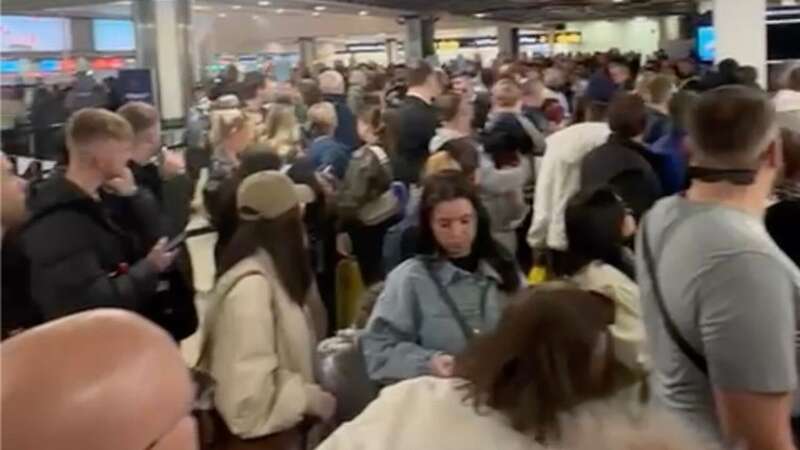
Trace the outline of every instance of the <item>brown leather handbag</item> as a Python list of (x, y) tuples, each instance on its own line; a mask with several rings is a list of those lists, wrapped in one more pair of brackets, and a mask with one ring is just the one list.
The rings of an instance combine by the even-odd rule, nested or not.
[(196, 411), (194, 412), (198, 425), (198, 432), (201, 450), (305, 450), (305, 428), (302, 424), (282, 432), (254, 439), (242, 439), (232, 434), (216, 410)]
[(310, 422), (306, 421), (286, 431), (254, 439), (242, 439), (236, 436), (231, 432), (214, 406), (214, 394), (216, 383), (210, 375), (201, 370), (193, 369), (192, 375), (196, 388), (196, 395), (193, 410), (193, 414), (197, 422), (198, 428), (199, 446), (200, 450), (305, 450), (305, 438)]

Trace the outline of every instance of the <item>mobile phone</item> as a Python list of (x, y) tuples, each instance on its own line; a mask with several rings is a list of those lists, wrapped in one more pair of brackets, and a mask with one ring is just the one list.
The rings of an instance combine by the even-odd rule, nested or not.
[(166, 245), (166, 251), (171, 252), (176, 249), (186, 240), (187, 236), (187, 232), (185, 231), (179, 234), (170, 240)]

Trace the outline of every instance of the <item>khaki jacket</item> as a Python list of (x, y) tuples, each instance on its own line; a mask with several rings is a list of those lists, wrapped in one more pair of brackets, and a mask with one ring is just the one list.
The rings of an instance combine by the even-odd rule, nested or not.
[(217, 282), (207, 318), (207, 353), (200, 365), (210, 373), (218, 383), (215, 398), (215, 406), (231, 431), (241, 438), (255, 438), (286, 430), (301, 422), (315, 396), (321, 395), (321, 390), (314, 380), (313, 353), (316, 341), (308, 312), (291, 299), (282, 286), (269, 254), (259, 250), (256, 254), (243, 260), (225, 273)]

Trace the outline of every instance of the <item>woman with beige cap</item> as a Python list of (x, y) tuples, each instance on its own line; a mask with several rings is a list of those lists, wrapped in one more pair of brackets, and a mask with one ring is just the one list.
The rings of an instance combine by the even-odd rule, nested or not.
[(316, 341), (306, 301), (313, 286), (313, 276), (306, 247), (301, 212), (302, 205), (314, 201), (314, 193), (306, 186), (296, 185), (285, 175), (276, 171), (264, 171), (248, 176), (240, 185), (237, 193), (238, 227), (230, 242), (222, 252), (218, 278), (207, 321), (207, 334), (201, 364), (218, 383), (215, 398), (215, 407), (232, 434), (241, 439), (261, 438), (295, 428), (308, 416), (324, 420), (331, 418), (335, 409), (335, 398), (321, 389), (314, 379), (312, 357)]

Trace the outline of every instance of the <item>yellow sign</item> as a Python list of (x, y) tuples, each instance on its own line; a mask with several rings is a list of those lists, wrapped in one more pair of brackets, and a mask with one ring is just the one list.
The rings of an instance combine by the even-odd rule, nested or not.
[(557, 32), (554, 36), (555, 44), (578, 44), (582, 43), (582, 36), (581, 32)]
[(449, 51), (458, 50), (460, 47), (460, 43), (456, 40), (444, 40), (436, 42), (436, 50)]

